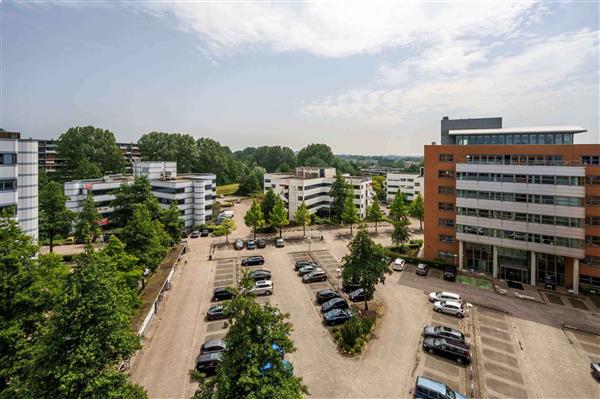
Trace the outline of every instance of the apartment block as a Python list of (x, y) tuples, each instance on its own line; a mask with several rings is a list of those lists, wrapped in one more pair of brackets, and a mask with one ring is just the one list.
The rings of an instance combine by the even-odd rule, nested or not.
[[(600, 288), (600, 144), (574, 144), (574, 135), (587, 131), (579, 126), (557, 126), (514, 128), (501, 128), (501, 118), (486, 118), (500, 122), (500, 127), (470, 129), (455, 121), (453, 129), (447, 129), (446, 145), (425, 145), (425, 203), (427, 211), (425, 217), (425, 258), (439, 259), (491, 276), (533, 285), (543, 283), (549, 275), (558, 286), (578, 292), (581, 285)], [(449, 121), (446, 117), (442, 122), (442, 137)]]
[(176, 202), (185, 227), (203, 224), (211, 220), (212, 216), (212, 205), (216, 196), (216, 175), (207, 173), (189, 174), (178, 176), (176, 162), (167, 162), (154, 161), (150, 162), (137, 162), (133, 164), (133, 175), (114, 175), (106, 176), (100, 179), (77, 180), (64, 183), (65, 194), (70, 198), (67, 202), (67, 208), (77, 213), (81, 211), (87, 194), (91, 191), (98, 211), (102, 216), (101, 224), (107, 228), (110, 227), (110, 216), (113, 211), (112, 202), (115, 198), (116, 190), (124, 184), (131, 184), (135, 177), (146, 177), (150, 181), (152, 193), (157, 199), (163, 209), (168, 209), (172, 202)]
[(388, 172), (386, 176), (386, 198), (388, 202), (392, 202), (398, 191), (399, 191), (405, 194), (405, 198), (410, 201), (414, 200), (417, 195), (420, 194), (424, 197), (424, 178), (423, 173), (415, 174)]
[(38, 156), (37, 140), (21, 139), (19, 132), (7, 132), (1, 131), (0, 136), (0, 210), (8, 210), (17, 219), (22, 230), (36, 240), (38, 236)]
[[(323, 216), (329, 216), (331, 198), (329, 194), (336, 175), (336, 168), (298, 167), (294, 174), (286, 173), (269, 173), (264, 175), (264, 190), (271, 188), (287, 203), (290, 220), (294, 220), (294, 214), (304, 200), (311, 214), (317, 213)], [(354, 193), (354, 203), (358, 211), (360, 218), (365, 218), (373, 197), (370, 178), (344, 175), (345, 181), (353, 186)]]

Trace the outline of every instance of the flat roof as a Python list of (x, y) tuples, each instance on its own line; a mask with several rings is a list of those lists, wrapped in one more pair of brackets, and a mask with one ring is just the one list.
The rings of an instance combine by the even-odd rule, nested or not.
[(548, 126), (526, 127), (507, 128), (489, 129), (475, 129), (453, 130), (449, 130), (449, 135), (472, 135), (495, 134), (531, 133), (577, 133), (586, 132), (587, 130), (577, 125), (563, 125), (559, 126)]

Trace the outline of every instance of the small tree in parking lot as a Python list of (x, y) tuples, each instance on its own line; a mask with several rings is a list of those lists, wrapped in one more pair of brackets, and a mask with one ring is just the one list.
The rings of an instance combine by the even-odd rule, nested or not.
[(420, 230), (424, 229), (423, 228), (423, 220), (425, 211), (424, 208), (424, 201), (422, 196), (419, 192), (417, 195), (411, 204), (410, 203), (409, 212), (410, 216), (414, 217), (418, 219), (419, 219), (420, 225)]
[(344, 202), (344, 206), (341, 218), (343, 222), (350, 225), (351, 235), (353, 234), (353, 224), (358, 223), (360, 220), (356, 207), (354, 203), (354, 194), (353, 190), (349, 188), (348, 193)]
[(306, 234), (306, 226), (308, 223), (309, 225), (311, 220), (309, 211), (304, 200), (303, 200), (301, 204), (297, 209), (294, 216), (296, 221), (296, 222), (301, 223), (303, 228), (303, 235), (305, 238)]
[(367, 215), (367, 219), (370, 221), (375, 222), (375, 231), (377, 234), (378, 230), (378, 223), (384, 220), (384, 215), (380, 208), (379, 201), (377, 197), (375, 197), (373, 201), (373, 204), (369, 207)]
[(282, 227), (289, 224), (288, 215), (287, 209), (285, 208), (285, 204), (282, 199), (278, 199), (269, 217), (271, 225), (279, 230), (279, 237), (282, 237)]
[(226, 237), (226, 243), (228, 243), (228, 237), (236, 228), (236, 226), (234, 220), (230, 218), (225, 218), (222, 223), (218, 226), (218, 229), (222, 231), (222, 232)]
[(256, 229), (260, 227), (264, 226), (265, 222), (264, 220), (264, 216), (262, 212), (260, 204), (258, 203), (256, 199), (253, 199), (251, 206), (246, 213), (244, 217), (244, 221), (247, 226), (253, 228), (254, 239), (256, 239)]

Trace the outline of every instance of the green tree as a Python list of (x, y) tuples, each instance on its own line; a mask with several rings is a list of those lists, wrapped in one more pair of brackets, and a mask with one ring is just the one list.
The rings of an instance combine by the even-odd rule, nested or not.
[(101, 252), (103, 256), (107, 257), (109, 262), (114, 265), (118, 276), (121, 278), (125, 286), (129, 287), (131, 295), (131, 306), (133, 307), (137, 306), (139, 299), (136, 293), (143, 275), (143, 268), (138, 263), (138, 259), (126, 251), (125, 244), (112, 234), (107, 245)]
[[(30, 357), (28, 353), (31, 342), (37, 335), (49, 312), (62, 296), (62, 285), (69, 271), (63, 263), (61, 257), (55, 254), (37, 255), (38, 248), (34, 243), (32, 237), (23, 232), (16, 221), (7, 214), (0, 214), (0, 381), (0, 397), (20, 397), (13, 390), (15, 386), (14, 381), (27, 372)], [(12, 390), (12, 394), (6, 393)]]
[(304, 200), (303, 200), (301, 204), (297, 209), (294, 216), (296, 222), (301, 223), (303, 228), (303, 235), (305, 238), (306, 234), (306, 225), (310, 224), (311, 220), (309, 211)]
[(122, 173), (125, 169), (125, 162), (122, 151), (117, 146), (113, 132), (90, 126), (84, 127), (73, 127), (69, 129), (59, 137), (57, 145), (57, 151), (61, 158), (65, 160), (64, 166), (60, 169), (63, 179), (82, 179), (97, 178), (109, 173)]
[(356, 207), (354, 203), (354, 197), (353, 190), (349, 188), (347, 197), (344, 202), (344, 206), (342, 214), (342, 220), (345, 224), (349, 224), (351, 231), (351, 236), (353, 233), (353, 224), (358, 223), (360, 220)]
[(165, 232), (169, 236), (170, 240), (170, 244), (178, 244), (181, 240), (181, 236), (183, 228), (184, 223), (180, 216), (179, 208), (177, 204), (174, 200), (167, 211), (163, 211), (161, 221), (164, 227)]
[(74, 214), (66, 208), (66, 201), (70, 198), (64, 195), (62, 184), (52, 181), (44, 185), (40, 191), (39, 198), (39, 209), (40, 235), (44, 238), (49, 240), (50, 252), (53, 252), (53, 244), (55, 236), (67, 236), (71, 230)]
[(270, 186), (267, 190), (261, 205), (262, 210), (263, 214), (268, 220), (266, 220), (267, 224), (270, 224), (270, 215), (278, 200), (278, 197)]
[(257, 193), (262, 191), (263, 184), (263, 180), (265, 171), (262, 167), (254, 167), (250, 173), (243, 177), (237, 190), (237, 194), (242, 195), (253, 195)]
[(146, 396), (142, 388), (127, 382), (126, 376), (116, 370), (115, 365), (120, 361), (130, 357), (139, 346), (139, 338), (130, 330), (130, 320), (134, 312), (130, 299), (130, 290), (124, 286), (110, 257), (90, 250), (76, 258), (73, 272), (68, 275), (60, 302), (48, 316), (47, 323), (31, 349), (32, 360), (26, 376), (21, 382), (23, 397), (106, 398), (126, 397), (131, 398), (142, 398)]
[(160, 264), (167, 250), (166, 245), (169, 239), (160, 223), (152, 220), (151, 215), (145, 204), (133, 204), (133, 211), (129, 221), (120, 233), (120, 237), (125, 245), (127, 251), (138, 259), (139, 264), (143, 267), (154, 269)]
[(405, 194), (399, 191), (398, 191), (395, 196), (393, 201), (389, 208), (390, 210), (389, 215), (391, 219), (395, 222), (397, 222), (407, 218), (408, 214), (408, 209), (406, 205)]
[(336, 158), (328, 145), (324, 144), (310, 144), (299, 151), (296, 158), (298, 166), (303, 166), (335, 167)]
[(370, 221), (375, 222), (375, 230), (377, 234), (378, 228), (378, 223), (384, 220), (384, 215), (380, 208), (379, 201), (377, 197), (375, 197), (371, 206), (369, 207), (367, 215), (367, 219)]
[(417, 195), (411, 204), (410, 203), (409, 212), (410, 216), (419, 219), (420, 224), (420, 228), (422, 231), (423, 227), (423, 224), (422, 226), (424, 215), (424, 202), (423, 198), (419, 192)]
[(187, 134), (176, 133), (150, 132), (142, 136), (137, 143), (143, 160), (154, 161), (173, 161), (177, 162), (177, 171), (183, 173), (188, 173), (192, 171), (194, 162), (197, 156), (196, 149), (196, 143), (193, 137)]
[(296, 157), (293, 151), (289, 147), (272, 146), (262, 146), (257, 148), (249, 147), (241, 151), (236, 151), (234, 154), (236, 158), (243, 162), (249, 167), (259, 166), (264, 168), (269, 173), (278, 171), (282, 172), (292, 170), (290, 169), (296, 165)]
[(134, 204), (144, 204), (150, 212), (152, 220), (156, 220), (161, 219), (163, 211), (160, 207), (156, 198), (152, 193), (149, 180), (145, 177), (136, 177), (132, 184), (125, 184), (120, 186), (116, 191), (115, 198), (112, 202), (113, 211), (111, 215), (111, 221), (116, 225), (122, 227), (126, 225), (131, 217)]
[(221, 224), (217, 228), (222, 234), (226, 236), (226, 243), (228, 243), (228, 236), (236, 229), (236, 225), (234, 220), (230, 218), (225, 218)]
[(218, 142), (209, 138), (201, 138), (196, 141), (197, 155), (194, 170), (196, 172), (200, 172), (213, 173), (217, 175), (217, 185), (227, 184), (240, 181), (246, 171), (244, 166), (240, 161), (236, 159), (231, 151), (228, 147), (222, 145)]
[(399, 221), (392, 221), (393, 227), (391, 238), (394, 245), (399, 246), (403, 245), (410, 240), (410, 233), (408, 228), (409, 222), (403, 219)]
[(345, 180), (343, 176), (338, 172), (336, 175), (329, 194), (331, 198), (330, 209), (330, 215), (332, 215), (336, 221), (340, 222), (342, 219), (342, 215), (344, 208), (344, 203), (348, 195), (348, 185)]
[(346, 281), (352, 281), (357, 283), (361, 288), (365, 290), (365, 310), (368, 310), (368, 298), (372, 298), (377, 284), (385, 282), (385, 273), (392, 274), (386, 259), (386, 250), (380, 245), (375, 243), (369, 236), (365, 228), (360, 228), (357, 234), (348, 246), (350, 253), (343, 258), (343, 265), (342, 278)]
[(269, 219), (271, 225), (275, 228), (279, 230), (279, 237), (282, 237), (282, 227), (283, 227), (289, 224), (288, 215), (287, 209), (286, 209), (284, 201), (282, 199), (278, 199), (273, 209), (270, 214)]
[(99, 224), (101, 218), (98, 212), (91, 192), (88, 192), (81, 211), (77, 216), (77, 219), (75, 227), (75, 236), (86, 243), (90, 243), (94, 238), (102, 234), (102, 230)]
[(265, 224), (264, 216), (262, 212), (260, 204), (254, 199), (252, 202), (251, 206), (246, 213), (244, 217), (244, 221), (247, 226), (253, 228), (254, 239), (256, 239), (256, 232), (257, 228), (264, 226)]
[(380, 175), (377, 175), (372, 177), (372, 187), (377, 197), (380, 201), (384, 201), (386, 197), (385, 186), (385, 177)]

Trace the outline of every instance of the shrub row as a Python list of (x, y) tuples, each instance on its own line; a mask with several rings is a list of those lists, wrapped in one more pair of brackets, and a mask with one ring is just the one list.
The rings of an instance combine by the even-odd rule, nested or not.
[(407, 262), (416, 264), (423, 263), (431, 267), (436, 268), (442, 270), (447, 266), (452, 266), (448, 263), (440, 260), (430, 260), (408, 255), (399, 253), (389, 249), (389, 256), (393, 258), (399, 258), (403, 259)]
[(352, 318), (339, 328), (334, 329), (334, 336), (339, 347), (342, 351), (350, 355), (355, 355), (361, 353), (365, 345), (368, 340), (369, 334), (374, 324), (374, 319), (369, 316), (358, 316)]

